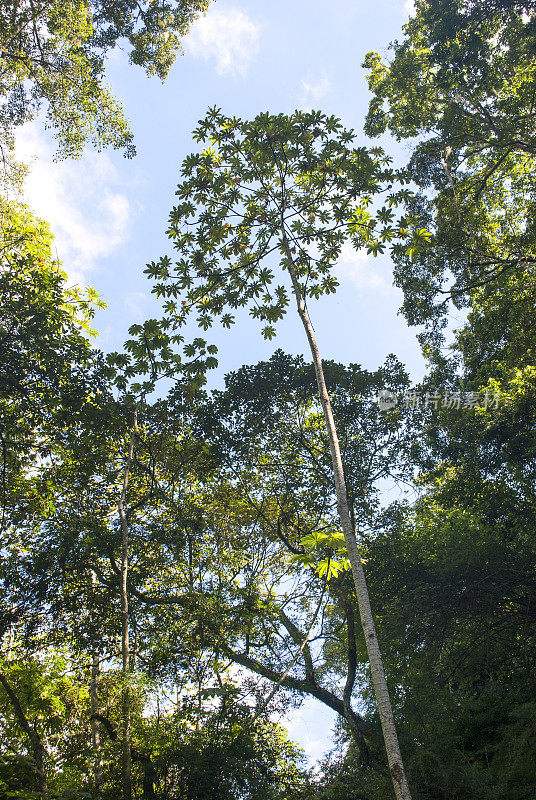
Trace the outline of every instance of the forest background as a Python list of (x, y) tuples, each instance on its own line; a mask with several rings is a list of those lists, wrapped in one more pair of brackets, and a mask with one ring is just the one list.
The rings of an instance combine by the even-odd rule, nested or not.
[[(189, 204), (242, 203), (243, 174), (234, 163), (229, 185), (219, 178), (217, 157), (263, 133), (279, 141), (286, 161), (297, 142), (299, 182), (332, 179), (335, 239), (321, 203), (294, 232), (299, 252), (295, 262), (321, 348), (342, 450), (352, 519), (369, 585), (413, 797), (530, 797), (533, 792), (532, 611), (534, 548), (534, 370), (533, 123), (535, 36), (532, 4), (420, 3), (401, 35), (402, 9), (389, 3), (381, 27), (364, 7), (285, 11), (284, 35), (275, 6), (270, 16), (220, 3), (156, 7), (114, 3), (92, 6), (93, 29), (82, 3), (61, 8), (46, 2), (2, 11), (4, 198), (2, 202), (2, 427), (3, 547), (2, 754), (0, 791), (10, 797), (385, 797), (391, 790), (339, 524), (320, 405), (297, 319), (291, 312), (271, 331), (288, 302), (283, 290), (270, 290), (272, 263), (248, 290), (265, 330), (240, 309), (242, 285), (228, 283), (219, 301), (220, 272), (199, 273), (214, 298), (207, 305), (185, 277), (191, 264), (209, 263), (216, 245), (244, 266), (261, 251), (246, 231), (197, 221), (206, 234), (193, 245), (180, 232)], [(305, 698), (335, 712), (339, 749), (311, 776), (274, 719)], [(394, 155), (394, 171), (378, 151), (352, 150), (352, 169), (313, 167), (316, 146), (377, 147), (359, 133), (370, 102), (365, 131)], [(214, 103), (231, 115), (302, 111), (290, 117), (259, 117), (251, 124), (210, 112), (196, 138), (212, 130), (214, 151), (169, 170), (197, 145), (190, 132)], [(57, 239), (19, 203), (20, 169), (12, 158), (14, 141), (20, 157), (39, 151), (24, 189), (35, 210), (52, 223)], [(234, 328), (198, 331), (183, 306), (220, 318), (226, 304), (239, 310)], [(192, 23), (185, 53), (162, 88), (134, 65), (165, 77), (176, 42)], [(168, 236), (186, 259), (176, 270), (158, 256), (174, 248), (161, 234), (171, 205)], [(125, 103), (131, 130), (114, 98), (102, 88), (103, 55), (112, 47), (105, 78)], [(320, 105), (357, 129), (355, 140), (326, 116), (308, 110)], [(400, 399), (394, 408), (377, 404), (378, 392), (388, 389)], [(103, 355), (88, 344), (90, 324), (100, 328)], [(250, 229), (273, 226), (267, 205)], [(83, 159), (50, 163), (54, 135), (63, 157)], [(142, 268), (146, 262), (157, 295), (152, 300)], [(43, 136), (41, 117), (48, 105), (51, 136)], [(427, 378), (416, 340), (404, 320), (418, 328)], [(89, 278), (108, 305), (84, 288)], [(356, 28), (367, 43), (356, 57)], [(288, 46), (297, 29), (304, 49)], [(272, 168), (262, 145), (263, 176)], [(386, 41), (405, 36), (386, 56)], [(86, 154), (92, 143), (107, 154)], [(287, 270), (295, 248), (282, 255)], [(305, 173), (300, 153), (311, 152)], [(57, 271), (57, 253), (69, 278)], [(318, 71), (319, 49), (327, 65)]]

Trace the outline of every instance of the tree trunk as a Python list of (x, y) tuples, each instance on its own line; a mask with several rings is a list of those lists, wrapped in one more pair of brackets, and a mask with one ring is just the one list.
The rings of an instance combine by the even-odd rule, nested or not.
[(382, 661), (363, 568), (350, 515), (344, 474), (337, 433), (323, 371), (322, 363), (313, 330), (305, 305), (295, 269), (291, 251), (284, 229), (282, 235), (283, 246), (288, 263), (287, 267), (290, 276), (300, 318), (306, 333), (314, 365), (317, 384), (328, 436), (333, 469), (338, 511), (350, 563), (366, 645), (390, 771), (397, 800), (411, 800), (410, 794), (401, 754), (383, 665)]
[[(99, 711), (99, 699), (98, 695), (99, 687), (100, 662), (97, 648), (93, 644), (91, 655), (92, 659), (90, 685), (91, 733), (91, 739), (93, 755), (93, 779), (95, 792), (97, 797), (101, 795), (103, 779), (103, 765), (101, 745), (100, 730), (97, 718), (93, 715), (98, 715)], [(95, 592), (96, 578), (95, 573), (91, 570), (89, 579), (91, 592)], [(96, 636), (93, 630), (92, 638)]]
[(100, 730), (98, 720), (93, 716), (99, 712), (98, 695), (99, 659), (97, 651), (93, 648), (92, 657), (91, 682), (90, 687), (91, 715), (91, 732), (92, 746), (94, 757), (94, 787), (96, 795), (99, 797), (102, 791), (103, 775), (103, 764), (101, 747)]
[(32, 727), (27, 719), (17, 696), (11, 687), (5, 675), (0, 672), (0, 683), (3, 687), (8, 697), (13, 709), (16, 718), (20, 726), (28, 737), (31, 753), (35, 762), (35, 771), (37, 790), (42, 797), (48, 795), (45, 761), (46, 751), (35, 726)]
[(122, 649), (122, 676), (123, 680), (122, 699), (122, 778), (123, 800), (132, 800), (131, 762), (130, 721), (130, 689), (129, 685), (130, 673), (129, 618), (128, 581), (129, 528), (125, 510), (125, 505), (130, 471), (134, 454), (137, 425), (137, 406), (134, 412), (133, 426), (123, 484), (118, 508), (121, 525), (122, 542), (121, 553), (121, 575), (120, 584), (122, 627), (121, 645)]

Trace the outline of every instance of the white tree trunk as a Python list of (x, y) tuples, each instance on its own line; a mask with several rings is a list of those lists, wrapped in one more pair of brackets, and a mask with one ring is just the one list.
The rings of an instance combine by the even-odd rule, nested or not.
[(306, 333), (314, 365), (318, 389), (327, 431), (331, 455), (338, 511), (348, 553), (369, 660), (374, 689), (377, 703), (390, 771), (397, 800), (412, 800), (404, 768), (390, 699), (363, 568), (350, 515), (344, 474), (340, 451), (339, 442), (323, 371), (322, 363), (311, 323), (307, 313), (285, 230), (282, 230), (282, 240), (299, 315)]

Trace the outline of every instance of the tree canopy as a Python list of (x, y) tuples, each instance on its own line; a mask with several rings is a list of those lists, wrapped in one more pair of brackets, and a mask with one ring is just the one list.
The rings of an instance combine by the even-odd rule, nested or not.
[(405, 293), (404, 312), (411, 325), (444, 320), (449, 300), (459, 307), (470, 301), (472, 293), (508, 272), (521, 272), (534, 262), (533, 194), (534, 144), (535, 20), (531, 3), (487, 3), (485, 11), (480, 3), (428, 2), (417, 2), (416, 13), (404, 27), (405, 39), (392, 45), (393, 59), (388, 64), (376, 53), (369, 53), (364, 62), (373, 96), (364, 130), (373, 137), (389, 129), (398, 140), (411, 140), (414, 148), (405, 172), (423, 190), (407, 207), (433, 235), (433, 247), (412, 257), (400, 248), (395, 248), (395, 280)]
[(164, 81), (181, 47), (181, 40), (194, 20), (208, 9), (208, 0), (173, 0), (155, 3), (148, 0), (67, 0), (37, 0), (22, 4), (15, 0), (6, 0), (0, 9), (0, 146), (3, 181), (17, 180), (19, 170), (13, 158), (14, 133), (17, 126), (36, 118), (41, 108), (45, 109), (45, 124), (54, 130), (60, 157), (78, 157), (88, 143), (100, 150), (109, 146), (120, 149), (130, 158), (135, 154), (133, 135), (121, 104), (105, 84), (105, 65), (109, 53), (120, 44), (127, 45), (130, 63), (143, 68), (148, 75), (155, 75)]
[[(365, 61), (372, 97), (364, 131), (370, 136), (388, 133), (411, 146), (409, 161), (396, 169), (381, 148), (357, 144), (357, 134), (324, 112), (264, 113), (246, 121), (211, 108), (194, 133), (197, 150), (185, 158), (167, 233), (174, 250), (145, 268), (163, 308), (160, 318), (134, 321), (121, 352), (103, 354), (92, 342), (94, 314), (105, 307), (93, 289), (73, 290), (55, 257), (49, 227), (21, 203), (0, 200), (0, 530), (0, 798), (135, 800), (380, 800), (411, 797), (415, 800), (523, 800), (536, 794), (534, 637), (536, 542), (534, 150), (536, 35), (534, 3), (418, 0), (389, 61), (369, 52)], [(130, 149), (131, 136), (121, 111), (102, 83), (106, 53), (127, 41), (132, 62), (164, 79), (182, 36), (207, 3), (46, 3), (4, 4), (0, 12), (4, 140), (45, 101), (63, 155), (77, 155), (87, 141)], [(416, 386), (394, 354), (375, 370), (323, 359), (313, 325), (314, 301), (337, 290), (336, 266), (344, 246), (391, 255), (407, 321), (418, 326), (428, 370)], [(246, 311), (277, 346), (269, 359), (234, 370), (216, 390), (206, 380), (218, 361), (211, 326), (240, 324)], [(285, 716), (308, 697), (337, 713), (336, 747), (312, 773), (285, 731)], [(278, 324), (294, 302), (313, 361), (278, 348)], [(465, 313), (454, 333), (446, 326), (451, 302)]]

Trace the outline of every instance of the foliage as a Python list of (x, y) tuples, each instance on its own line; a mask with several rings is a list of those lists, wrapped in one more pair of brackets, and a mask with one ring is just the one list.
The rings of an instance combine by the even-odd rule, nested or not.
[(492, 2), (485, 5), (447, 0), (429, 2), (422, 0), (404, 29), (405, 39), (392, 45), (393, 60), (387, 65), (377, 53), (369, 53), (364, 61), (373, 95), (365, 128), (371, 136), (390, 130), (399, 140), (410, 139), (414, 149), (405, 173), (423, 190), (408, 203), (407, 212), (434, 235), (429, 248), (411, 255), (395, 244), (395, 281), (404, 291), (404, 313), (411, 324), (431, 323), (435, 344), (451, 299), (458, 308), (470, 302), (474, 291), (510, 271), (518, 274), (534, 261), (534, 97), (536, 54), (534, 47), (535, 19), (531, 3)]
[[(305, 363), (301, 357), (293, 358), (278, 350), (269, 361), (241, 369), (227, 376), (225, 391), (213, 393), (213, 400), (202, 412), (204, 437), (219, 448), (229, 474), (235, 478), (239, 467), (248, 471), (249, 477), (239, 478), (242, 490), (252, 483), (252, 473), (261, 478), (265, 500), (251, 493), (251, 503), (267, 508), (269, 495), (276, 504), (269, 512), (298, 560), (303, 560), (302, 547), (314, 549), (315, 543), (332, 531), (335, 549), (342, 548), (331, 476), (329, 447), (325, 433), (313, 366)], [(376, 400), (377, 392), (388, 387), (391, 391), (400, 393), (408, 382), (402, 366), (392, 355), (382, 367), (372, 374), (355, 365), (345, 367), (330, 361), (324, 362), (324, 369), (331, 393), (335, 419), (344, 432), (341, 443), (352, 516), (360, 521), (361, 536), (373, 525), (378, 506), (377, 483), (388, 477), (401, 479), (405, 465), (402, 453), (408, 445), (408, 435), (399, 409), (390, 413), (380, 412)], [(315, 555), (308, 555), (309, 563), (319, 563)], [(336, 569), (331, 558), (331, 571)]]
[[(66, 290), (64, 274), (52, 258), (50, 234), (47, 227), (22, 207), (3, 204), (2, 209), (2, 225), (0, 288), (4, 300), (0, 314), (1, 379), (0, 384), (0, 435), (2, 451), (2, 519), (4, 568), (9, 571), (12, 556), (18, 563), (27, 556), (30, 531), (38, 532), (41, 522), (52, 509), (61, 484), (59, 466), (55, 459), (62, 447), (62, 441), (68, 430), (76, 428), (83, 416), (95, 416), (106, 370), (99, 358), (91, 349), (88, 338), (93, 310), (100, 302), (91, 288), (84, 292)], [(2, 630), (5, 630), (7, 608), (25, 604), (29, 592), (15, 580), (15, 584), (7, 584), (2, 611)]]
[(146, 0), (66, 0), (33, 0), (22, 4), (15, 0), (5, 0), (0, 9), (0, 95), (3, 100), (0, 110), (0, 145), (5, 179), (18, 168), (13, 161), (13, 136), (16, 126), (35, 118), (44, 103), (46, 108), (46, 125), (54, 129), (60, 157), (80, 155), (87, 142), (99, 149), (110, 146), (122, 149), (129, 158), (134, 154), (133, 137), (121, 105), (104, 83), (106, 56), (120, 43), (128, 45), (130, 62), (144, 68), (147, 73), (165, 79), (190, 25), (208, 6), (208, 0), (168, 0), (157, 3)]
[(162, 772), (162, 796), (169, 800), (233, 800), (238, 797), (250, 800), (269, 800), (297, 798), (305, 778), (297, 766), (302, 757), (300, 751), (289, 742), (281, 728), (271, 722), (251, 721), (251, 711), (246, 707), (236, 705), (209, 716), (201, 727), (179, 736), (168, 723), (168, 736), (160, 746), (158, 759), (154, 762)]
[[(336, 290), (334, 268), (346, 241), (377, 254), (391, 244), (408, 320), (429, 325), (425, 351), (430, 367), (421, 391), (489, 393), (497, 402), (457, 408), (441, 403), (410, 414), (399, 408), (382, 410), (375, 399), (380, 390), (405, 391), (409, 378), (394, 356), (375, 372), (323, 362), (342, 450), (352, 522), (359, 521), (359, 541), (415, 800), (522, 800), (536, 794), (534, 625), (536, 549), (534, 229), (534, 4), (420, 1), (389, 66), (373, 53), (366, 57), (373, 97), (366, 132), (417, 140), (405, 173), (394, 174), (381, 150), (355, 146), (355, 134), (320, 112), (268, 115), (246, 122), (212, 109), (194, 134), (202, 149), (186, 158), (168, 232), (178, 253), (147, 267), (165, 307), (165, 318), (132, 325), (124, 351), (104, 357), (89, 344), (96, 293), (71, 291), (53, 258), (49, 229), (21, 206), (1, 205), (0, 428), (2, 459), (1, 667), (12, 696), (0, 685), (0, 798), (36, 796), (32, 730), (43, 745), (51, 799), (96, 794), (96, 752), (103, 763), (102, 799), (116, 800), (121, 787), (121, 697), (129, 686), (134, 790), (146, 800), (205, 798), (384, 800), (391, 795), (362, 636), (356, 632), (357, 609), (339, 529), (326, 435), (312, 367), (278, 350), (270, 360), (232, 372), (219, 391), (200, 391), (205, 372), (216, 364), (216, 348), (198, 336), (186, 345), (184, 327), (193, 311), (204, 330), (219, 320), (226, 327), (246, 308), (271, 339), (290, 302), (288, 266), (293, 260), (306, 302)], [(164, 77), (179, 37), (205, 3), (139, 6), (114, 3), (2, 7), (22, 34), (16, 54), (3, 47), (3, 91), (13, 95), (2, 111), (7, 128), (32, 115), (40, 98), (47, 100), (63, 153), (78, 153), (86, 137), (129, 146), (122, 119), (100, 92), (105, 53), (122, 37), (131, 41), (131, 60)], [(268, 716), (309, 695), (339, 713), (339, 748), (310, 781), (300, 768), (300, 754)], [(128, 462), (128, 589), (132, 668), (123, 675), (119, 665), (121, 529), (116, 504)], [(468, 310), (449, 350), (439, 347), (448, 298)], [(384, 481), (413, 481), (414, 498), (382, 507)], [(139, 419), (132, 462), (128, 454), (134, 407)], [(161, 376), (174, 381), (165, 395), (150, 396)], [(58, 64), (75, 80), (69, 87), (58, 80)], [(101, 743), (88, 748), (92, 725)], [(70, 93), (79, 92), (68, 115)]]
[(263, 336), (268, 339), (275, 337), (275, 324), (285, 315), (290, 297), (280, 270), (286, 270), (286, 242), (292, 252), (304, 297), (316, 298), (336, 291), (337, 280), (332, 271), (346, 240), (377, 255), (396, 236), (394, 206), (409, 194), (403, 189), (386, 195), (385, 204), (375, 217), (370, 205), (393, 177), (381, 148), (354, 147), (355, 132), (344, 129), (340, 122), (319, 112), (294, 112), (291, 116), (262, 114), (250, 122), (226, 116), (214, 107), (194, 132), (194, 139), (207, 147), (199, 153), (189, 155), (182, 164), (183, 181), (176, 191), (180, 202), (170, 212), (168, 234), (180, 257), (174, 264), (168, 255), (149, 265), (146, 272), (155, 282), (155, 295), (166, 298), (164, 306), (170, 325), (181, 326), (191, 311), (197, 312), (197, 324), (206, 331), (217, 319), (226, 328), (235, 321), (233, 312), (243, 308), (263, 324)]
[[(88, 768), (85, 730), (88, 713), (88, 688), (83, 679), (83, 665), (72, 661), (66, 654), (41, 648), (38, 656), (32, 657), (15, 641), (9, 660), (2, 659), (1, 670), (20, 702), (23, 712), (43, 741), (49, 767), (53, 767), (50, 787), (53, 792), (61, 794), (73, 786), (81, 788), (84, 773)], [(0, 766), (0, 796), (24, 798), (37, 796), (33, 780), (34, 760), (30, 743), (22, 733), (20, 727), (4, 689), (0, 686), (0, 723), (2, 735), (2, 759)]]

